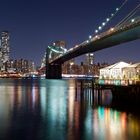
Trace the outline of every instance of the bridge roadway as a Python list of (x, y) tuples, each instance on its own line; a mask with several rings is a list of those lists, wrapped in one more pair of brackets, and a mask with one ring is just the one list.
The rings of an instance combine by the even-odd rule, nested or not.
[(50, 62), (46, 57), (46, 78), (49, 79), (61, 79), (62, 77), (62, 69), (61, 64), (65, 63), (64, 62), (81, 55), (88, 53), (97, 51), (117, 45), (127, 42), (132, 41), (138, 39), (140, 39), (140, 20), (138, 20), (138, 21), (132, 24), (132, 23), (119, 28), (114, 28), (113, 30), (109, 30), (97, 36), (96, 36), (87, 42), (87, 41), (84, 42), (79, 45), (72, 48), (65, 53), (61, 56), (58, 57), (54, 60)]
[[(103, 33), (105, 35), (101, 35), (101, 39), (100, 36), (96, 39), (92, 38), (88, 43), (86, 41), (82, 43), (82, 44), (70, 49), (67, 53), (63, 54), (63, 56), (61, 56), (50, 62), (50, 64), (61, 64), (71, 59), (87, 53), (94, 52), (107, 48), (111, 47), (127, 42), (135, 40), (140, 39), (140, 20), (134, 24), (129, 25), (116, 30), (111, 32), (111, 31), (108, 30), (107, 32)], [(106, 33), (109, 32), (111, 33)]]

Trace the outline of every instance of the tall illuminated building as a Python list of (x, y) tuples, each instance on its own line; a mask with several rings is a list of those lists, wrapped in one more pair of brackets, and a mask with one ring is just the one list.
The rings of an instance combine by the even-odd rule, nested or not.
[(66, 48), (66, 42), (64, 41), (56, 41), (52, 44), (57, 47), (61, 47)]
[(93, 65), (94, 61), (94, 54), (93, 53), (90, 53), (86, 54), (86, 64), (89, 65)]
[(86, 64), (88, 67), (88, 74), (92, 74), (94, 61), (94, 54), (93, 53), (89, 53), (87, 54), (86, 55)]
[[(0, 71), (3, 65), (2, 58), (2, 52), (0, 47)], [(1, 41), (1, 40), (0, 39), (0, 41)]]
[(10, 36), (9, 38), (9, 32), (7, 31), (3, 31), (1, 34), (1, 59), (2, 63), (4, 63), (8, 61), (10, 57), (9, 55), (10, 53), (10, 46), (9, 48), (10, 45), (9, 40)]

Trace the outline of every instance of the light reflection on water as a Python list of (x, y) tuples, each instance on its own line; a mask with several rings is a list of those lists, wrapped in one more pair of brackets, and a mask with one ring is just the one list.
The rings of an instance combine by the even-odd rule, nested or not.
[(81, 94), (80, 88), (75, 88), (75, 80), (37, 80), (21, 79), (17, 80), (5, 79), (0, 79), (0, 121), (1, 119), (0, 128), (0, 140), (4, 140), (9, 139), (16, 140), (23, 139), (54, 140), (54, 139), (61, 140), (90, 140), (94, 139), (107, 140), (123, 140), (140, 139), (140, 118), (132, 114), (125, 112), (118, 111), (109, 107), (112, 100), (112, 96), (110, 90), (105, 90), (101, 92), (95, 91), (94, 96), (91, 89), (87, 88)]

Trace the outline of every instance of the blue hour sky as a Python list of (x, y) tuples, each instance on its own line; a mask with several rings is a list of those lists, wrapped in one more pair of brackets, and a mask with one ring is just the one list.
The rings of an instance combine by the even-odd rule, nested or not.
[[(0, 31), (7, 30), (10, 32), (10, 54), (11, 58), (16, 59), (22, 58), (34, 61), (36, 65), (40, 65), (41, 59), (43, 57), (45, 50), (48, 45), (54, 41), (58, 40), (62, 40), (66, 41), (68, 49), (86, 40), (88, 36), (94, 34), (95, 29), (108, 17), (114, 12), (116, 8), (120, 6), (125, 0), (0, 0)], [(100, 51), (95, 53), (95, 62), (106, 62), (113, 63), (122, 60), (129, 62), (129, 61), (136, 62), (140, 61), (140, 40), (127, 43)], [(140, 3), (140, 0), (129, 0), (126, 4), (118, 13), (107, 26), (104, 30), (114, 26), (134, 8)], [(76, 59), (78, 62), (83, 61), (83, 56)]]

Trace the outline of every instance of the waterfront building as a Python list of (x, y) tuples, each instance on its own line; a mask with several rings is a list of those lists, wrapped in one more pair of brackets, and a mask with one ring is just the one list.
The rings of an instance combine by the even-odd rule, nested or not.
[(126, 79), (140, 81), (140, 62), (138, 63), (132, 64), (124, 68), (123, 67), (123, 71), (124, 79)]
[(105, 67), (100, 69), (100, 79), (119, 79), (123, 80), (121, 79), (126, 80), (139, 80), (140, 82), (140, 63), (131, 64), (124, 62), (118, 62), (118, 63)]
[(140, 84), (140, 63), (130, 64), (123, 62), (119, 62), (117, 63), (104, 68), (100, 69), (100, 74), (99, 78), (100, 76), (99, 83), (102, 84), (110, 84), (121, 85), (136, 84)]
[(26, 73), (30, 72), (34, 72), (35, 70), (35, 66), (33, 61), (26, 60), (22, 59), (16, 60), (11, 59), (5, 63), (5, 66), (6, 70), (5, 71), (9, 72), (13, 71), (14, 72)]
[(112, 65), (108, 66), (104, 68), (101, 68), (100, 71), (100, 79), (123, 79), (124, 76), (123, 71), (124, 68), (130, 66), (130, 64), (125, 62), (119, 62), (117, 63), (116, 63)]
[(28, 60), (21, 59), (19, 60), (15, 60), (15, 67), (18, 72), (27, 73), (33, 71), (34, 71), (34, 63), (33, 62)]

